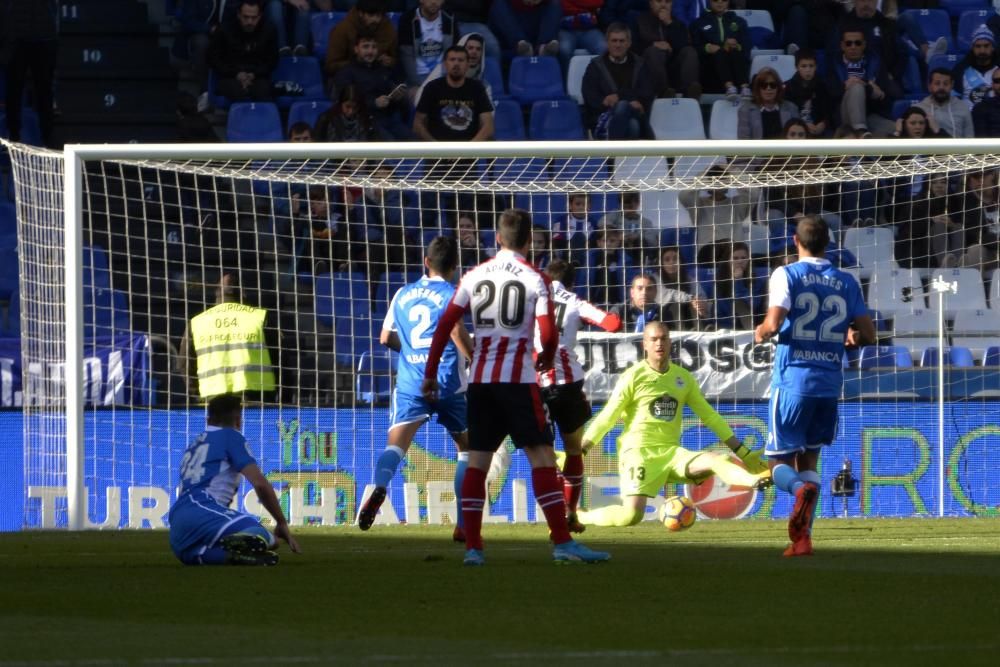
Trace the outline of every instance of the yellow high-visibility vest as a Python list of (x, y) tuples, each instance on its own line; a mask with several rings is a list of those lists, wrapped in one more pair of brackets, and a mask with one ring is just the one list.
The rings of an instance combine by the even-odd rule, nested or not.
[(237, 393), (245, 391), (272, 391), (275, 387), (275, 379), (268, 350), (265, 346), (264, 325), (267, 311), (237, 303), (224, 303), (213, 307), (192, 318), (191, 331), (196, 354), (200, 397), (207, 398), (226, 393)]

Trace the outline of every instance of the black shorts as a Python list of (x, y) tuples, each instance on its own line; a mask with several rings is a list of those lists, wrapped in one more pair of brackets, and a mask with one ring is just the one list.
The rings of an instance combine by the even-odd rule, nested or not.
[(580, 380), (569, 384), (559, 385), (552, 385), (541, 389), (542, 396), (548, 408), (552, 420), (558, 427), (561, 434), (573, 433), (586, 424), (592, 414), (592, 406), (583, 389), (584, 381)]
[(537, 384), (492, 383), (470, 383), (467, 390), (469, 438), (469, 450), (495, 452), (508, 434), (517, 448), (554, 444), (554, 435), (548, 413)]

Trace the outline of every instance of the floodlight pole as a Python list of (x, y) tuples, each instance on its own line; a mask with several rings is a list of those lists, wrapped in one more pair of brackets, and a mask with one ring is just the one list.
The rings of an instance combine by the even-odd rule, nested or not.
[(929, 287), (932, 292), (936, 292), (938, 296), (938, 352), (937, 356), (938, 386), (938, 516), (944, 517), (944, 510), (945, 468), (944, 463), (945, 451), (944, 440), (945, 382), (944, 357), (944, 328), (945, 324), (944, 305), (944, 298), (947, 291), (957, 295), (957, 281), (947, 282), (942, 275), (938, 275), (931, 283)]

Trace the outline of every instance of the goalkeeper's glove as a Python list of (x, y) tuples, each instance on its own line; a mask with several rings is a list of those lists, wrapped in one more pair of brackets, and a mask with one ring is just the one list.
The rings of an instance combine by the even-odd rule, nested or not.
[(764, 453), (764, 448), (752, 450), (745, 444), (742, 444), (733, 451), (741, 460), (748, 471), (753, 474), (758, 474), (768, 469), (768, 464), (762, 460)]

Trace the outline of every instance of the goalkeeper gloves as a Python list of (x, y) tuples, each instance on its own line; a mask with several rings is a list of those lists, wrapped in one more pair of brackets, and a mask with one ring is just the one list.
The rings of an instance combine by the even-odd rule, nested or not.
[(768, 466), (766, 462), (762, 460), (764, 453), (764, 449), (751, 450), (746, 444), (742, 444), (733, 451), (741, 460), (748, 471), (753, 474), (758, 474), (767, 470)]

